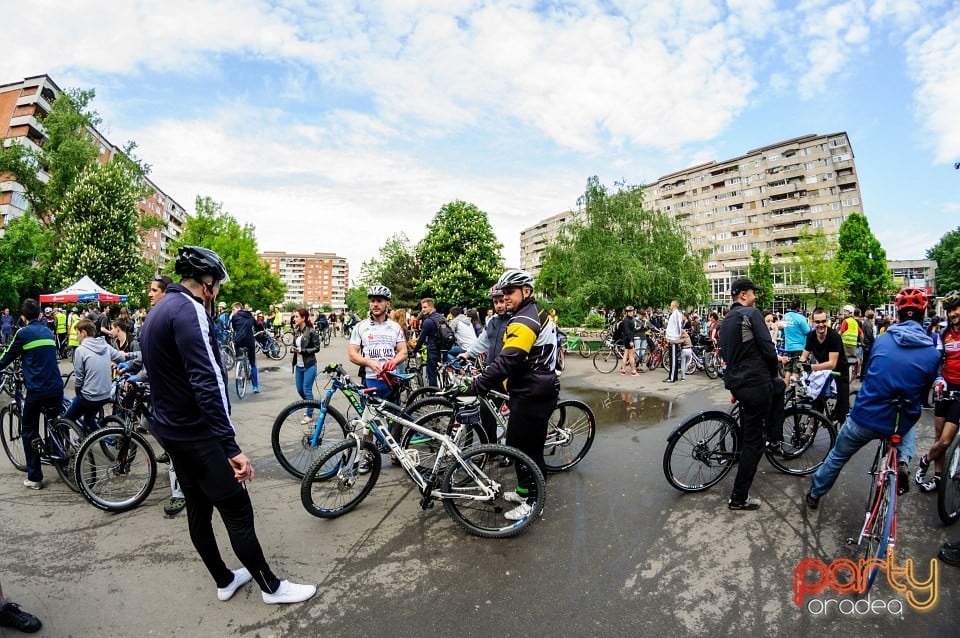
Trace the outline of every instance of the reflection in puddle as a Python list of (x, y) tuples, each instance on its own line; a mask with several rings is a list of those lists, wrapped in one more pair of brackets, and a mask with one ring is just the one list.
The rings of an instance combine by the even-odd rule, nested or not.
[(583, 401), (589, 405), (595, 414), (598, 427), (609, 425), (628, 423), (642, 426), (655, 425), (671, 418), (676, 410), (675, 402), (643, 394), (639, 392), (619, 391), (607, 391), (578, 388), (563, 391), (561, 398), (573, 398)]

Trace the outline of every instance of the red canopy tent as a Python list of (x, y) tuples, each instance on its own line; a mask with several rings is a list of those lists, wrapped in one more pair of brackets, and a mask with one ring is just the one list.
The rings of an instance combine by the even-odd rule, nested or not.
[(107, 291), (85, 275), (71, 286), (55, 293), (40, 295), (40, 303), (61, 303), (84, 302), (101, 301), (111, 303), (127, 301), (127, 295), (120, 295)]

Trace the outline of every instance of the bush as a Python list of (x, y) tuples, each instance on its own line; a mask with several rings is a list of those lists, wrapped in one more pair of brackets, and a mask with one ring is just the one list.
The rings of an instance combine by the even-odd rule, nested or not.
[(603, 328), (605, 324), (604, 317), (599, 314), (596, 313), (592, 314), (588, 314), (584, 321), (584, 327), (592, 329), (599, 328)]

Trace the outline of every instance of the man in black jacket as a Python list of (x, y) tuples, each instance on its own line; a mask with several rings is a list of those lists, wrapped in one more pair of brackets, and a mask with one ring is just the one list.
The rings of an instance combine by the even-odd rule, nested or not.
[(428, 384), (432, 386), (437, 386), (438, 374), (438, 366), (441, 359), (441, 349), (438, 341), (437, 334), (439, 323), (445, 319), (437, 312), (432, 298), (423, 298), (421, 302), (421, 328), (419, 337), (412, 351), (412, 355), (416, 355), (422, 346), (427, 348), (427, 359), (425, 367), (427, 376)]
[(732, 510), (755, 510), (760, 507), (759, 501), (747, 498), (763, 449), (765, 431), (768, 444), (779, 450), (782, 433), (785, 385), (778, 375), (778, 359), (776, 349), (761, 313), (755, 306), (757, 286), (748, 278), (739, 278), (733, 281), (731, 292), (734, 302), (720, 325), (719, 334), (722, 355), (727, 364), (724, 379), (725, 386), (741, 404), (742, 446), (738, 469), (728, 506)]

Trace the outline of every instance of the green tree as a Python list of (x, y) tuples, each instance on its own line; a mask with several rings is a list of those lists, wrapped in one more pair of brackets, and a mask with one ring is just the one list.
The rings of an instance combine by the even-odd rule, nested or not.
[(454, 305), (479, 307), (487, 303), (488, 290), (502, 272), (503, 263), (499, 253), (502, 246), (497, 239), (489, 222), (487, 214), (472, 204), (458, 200), (444, 205), (427, 226), (428, 232), (418, 245), (416, 253), (421, 275), (416, 281), (415, 297), (434, 297), (438, 309), (445, 310)]
[(366, 293), (367, 289), (366, 285), (350, 287), (345, 298), (345, 303), (348, 309), (356, 312), (359, 316), (363, 317), (367, 316), (369, 309), (368, 299)]
[(837, 260), (843, 265), (850, 300), (861, 309), (874, 308), (886, 302), (891, 294), (893, 286), (891, 275), (886, 263), (886, 252), (871, 231), (866, 217), (858, 213), (852, 213), (841, 225), (839, 231)]
[(748, 268), (748, 276), (754, 283), (763, 289), (757, 293), (757, 301), (756, 306), (763, 310), (772, 309), (772, 305), (774, 300), (773, 289), (774, 282), (770, 255), (757, 249), (751, 250), (751, 263)]
[(559, 313), (582, 318), (590, 306), (621, 307), (631, 304), (662, 306), (677, 298), (683, 305), (703, 303), (709, 299), (709, 285), (703, 270), (704, 255), (692, 250), (686, 232), (673, 220), (661, 212), (644, 209), (642, 187), (618, 183), (614, 192), (609, 192), (595, 175), (588, 179), (585, 192), (578, 202), (580, 214), (544, 252), (537, 286), (557, 308)]
[[(228, 303), (239, 301), (265, 310), (272, 305), (282, 301), (286, 288), (277, 274), (270, 271), (269, 265), (260, 259), (254, 228), (251, 224), (242, 225), (230, 214), (223, 210), (222, 204), (209, 197), (197, 196), (195, 202), (195, 214), (187, 219), (181, 239), (173, 248), (174, 253), (181, 245), (199, 245), (215, 251), (223, 261), (230, 279), (221, 289), (220, 298)], [(174, 264), (172, 259), (169, 266), (171, 276), (178, 279), (172, 271)]]
[(0, 307), (10, 307), (12, 313), (16, 313), (22, 301), (28, 297), (36, 299), (41, 294), (55, 291), (50, 283), (52, 232), (41, 225), (32, 213), (27, 213), (8, 222), (0, 239)]
[(801, 274), (796, 296), (814, 306), (834, 307), (845, 302), (845, 289), (844, 266), (836, 257), (838, 249), (837, 242), (826, 236), (822, 229), (818, 229), (812, 234), (805, 231), (801, 233), (798, 241), (789, 254), (789, 264)]
[(366, 286), (377, 284), (387, 286), (391, 291), (393, 308), (418, 308), (420, 298), (416, 293), (414, 286), (419, 277), (419, 270), (415, 248), (405, 234), (401, 232), (390, 237), (381, 249), (378, 257), (362, 264), (359, 285)]
[(936, 293), (941, 296), (951, 291), (960, 289), (960, 225), (954, 230), (948, 232), (940, 238), (937, 244), (926, 251), (926, 258), (937, 261), (936, 280)]
[(95, 161), (86, 167), (61, 202), (58, 214), (58, 224), (62, 233), (53, 270), (53, 283), (58, 286), (64, 286), (74, 282), (78, 277), (86, 275), (108, 290), (121, 294), (135, 294), (143, 290), (149, 281), (150, 269), (143, 259), (141, 247), (142, 239), (139, 230), (139, 212), (136, 205), (139, 198), (139, 192), (129, 166), (123, 163), (111, 161), (103, 165)]

